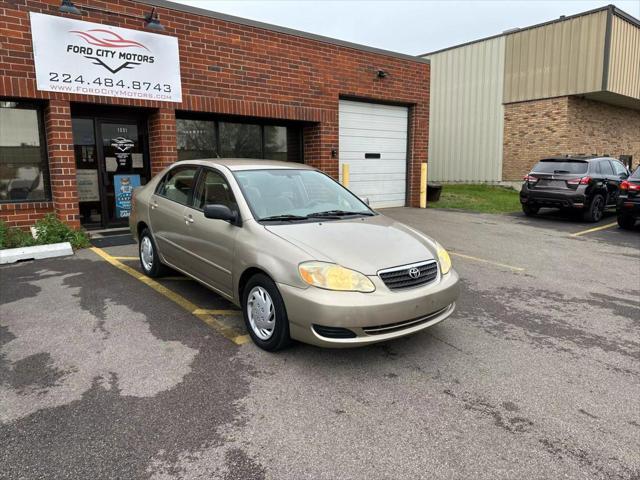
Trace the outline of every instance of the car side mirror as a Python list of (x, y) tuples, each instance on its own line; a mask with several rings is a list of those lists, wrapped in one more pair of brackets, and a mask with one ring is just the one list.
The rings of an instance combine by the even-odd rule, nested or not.
[(204, 207), (203, 211), (205, 218), (221, 220), (226, 221), (233, 224), (237, 224), (239, 215), (236, 211), (232, 211), (228, 206), (220, 204), (209, 204)]
[(628, 178), (630, 174), (628, 172), (624, 172), (619, 174), (619, 177), (623, 180)]

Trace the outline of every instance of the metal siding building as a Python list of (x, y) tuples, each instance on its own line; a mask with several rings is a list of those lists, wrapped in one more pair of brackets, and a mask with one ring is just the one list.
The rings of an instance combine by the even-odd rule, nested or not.
[(607, 11), (599, 12), (513, 33), (506, 36), (505, 83), (503, 102), (508, 103), (576, 94), (601, 90), (603, 73)]
[(607, 89), (612, 92), (636, 99), (640, 99), (640, 29), (628, 21), (615, 15), (612, 19), (612, 27)]
[(429, 178), (439, 181), (457, 182), (472, 181), (494, 182), (501, 180), (502, 152), (503, 109), (502, 103), (505, 48), (505, 37), (499, 37), (429, 56), (431, 63), (430, 132), (429, 153)]
[[(532, 159), (522, 160), (523, 165), (514, 165), (515, 157), (582, 152), (597, 148), (602, 153), (631, 155), (637, 161), (640, 154), (637, 137), (633, 133), (640, 120), (640, 22), (612, 5), (594, 10), (521, 29), (508, 30), (499, 35), (423, 55), (431, 61), (431, 87), (429, 153), (429, 180), (449, 182), (496, 182), (516, 179), (516, 171), (525, 170)], [(617, 126), (605, 129), (584, 123), (600, 104), (603, 118), (611, 118), (632, 127), (625, 129), (623, 141), (608, 142)], [(571, 115), (581, 118), (581, 131), (590, 131), (597, 140), (567, 138), (567, 132), (576, 130), (571, 123)], [(538, 137), (522, 140), (523, 132), (515, 130), (514, 125), (535, 117), (530, 130)], [(551, 107), (542, 103), (553, 99), (572, 105)], [(545, 125), (545, 116), (555, 116)], [(545, 130), (551, 140), (546, 143)], [(516, 115), (509, 114), (517, 107)], [(548, 154), (543, 148), (548, 143)]]

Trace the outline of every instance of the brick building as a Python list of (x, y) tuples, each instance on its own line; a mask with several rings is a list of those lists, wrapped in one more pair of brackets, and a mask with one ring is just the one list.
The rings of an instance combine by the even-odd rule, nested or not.
[(11, 225), (28, 226), (49, 211), (74, 226), (110, 227), (127, 221), (117, 216), (114, 202), (116, 185), (124, 174), (145, 183), (151, 176), (178, 159), (221, 157), (272, 158), (311, 164), (338, 178), (341, 163), (349, 163), (352, 189), (378, 206), (419, 204), (420, 165), (427, 160), (429, 117), (429, 61), (160, 0), (61, 2), (57, 0), (1, 0), (0, 7), (0, 218)]
[(495, 36), (424, 55), (431, 60), (431, 81), (429, 157), (430, 179), (459, 182), (486, 182), (519, 181), (541, 157), (566, 154), (598, 154), (619, 157), (628, 164), (640, 164), (640, 21), (611, 5), (602, 8), (524, 28), (514, 28)]

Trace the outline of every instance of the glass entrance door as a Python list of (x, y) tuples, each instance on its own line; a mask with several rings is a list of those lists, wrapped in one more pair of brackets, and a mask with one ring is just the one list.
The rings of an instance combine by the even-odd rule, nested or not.
[(148, 179), (148, 170), (145, 158), (144, 139), (139, 124), (135, 122), (115, 122), (105, 120), (97, 122), (100, 135), (100, 155), (103, 159), (103, 188), (105, 200), (105, 214), (108, 225), (127, 224), (130, 212), (131, 193), (135, 187), (145, 184)]
[(150, 173), (144, 125), (144, 121), (124, 121), (96, 118), (72, 118), (81, 224), (88, 227), (109, 227), (127, 224), (131, 206), (131, 194), (135, 187), (147, 183)]

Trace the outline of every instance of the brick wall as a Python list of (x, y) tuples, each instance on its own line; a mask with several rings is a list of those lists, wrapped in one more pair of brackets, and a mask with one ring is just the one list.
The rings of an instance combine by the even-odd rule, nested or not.
[(622, 155), (633, 155), (634, 166), (640, 163), (640, 111), (610, 105), (586, 99), (570, 97), (568, 102), (569, 126), (569, 138), (568, 147), (572, 152), (604, 154), (615, 157)]
[(636, 165), (640, 158), (640, 111), (633, 110), (575, 97), (560, 97), (556, 98), (508, 104), (504, 106), (503, 180), (508, 181), (520, 180), (540, 158), (552, 155), (567, 154), (606, 154), (616, 157), (623, 154), (633, 155)]
[(75, 228), (79, 227), (78, 195), (76, 183), (76, 165), (75, 161), (72, 130), (71, 111), (69, 102), (62, 100), (51, 100), (45, 112), (45, 128), (49, 161), (49, 172), (54, 211), (57, 217)]
[[(338, 100), (340, 96), (401, 103), (411, 106), (409, 190), (410, 204), (419, 205), (419, 164), (427, 160), (429, 93), (429, 64), (342, 46), (297, 36), (163, 8), (157, 10), (167, 34), (179, 38), (183, 100), (181, 104), (133, 99), (121, 99), (36, 91), (28, 11), (58, 15), (59, 0), (0, 0), (0, 98), (36, 98), (54, 101), (155, 108), (149, 119), (152, 171), (156, 172), (175, 160), (175, 110), (194, 111), (302, 121), (308, 122), (304, 130), (305, 159), (310, 164), (324, 169), (334, 177), (338, 177), (338, 158), (332, 158), (331, 149), (338, 149)], [(126, 0), (109, 1), (87, 0), (80, 4), (141, 17), (150, 11), (150, 6)], [(82, 20), (142, 30), (142, 21), (109, 14), (90, 12)], [(389, 77), (380, 80), (375, 74), (378, 69), (388, 71)], [(66, 197), (62, 203), (65, 209), (76, 200)], [(52, 137), (49, 152), (57, 152), (56, 142)], [(6, 210), (1, 209), (0, 216), (7, 218)]]
[(6, 221), (9, 226), (13, 227), (17, 226), (26, 229), (40, 219), (46, 214), (54, 211), (52, 202), (28, 202), (24, 203), (0, 203), (0, 219)]

